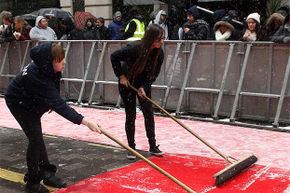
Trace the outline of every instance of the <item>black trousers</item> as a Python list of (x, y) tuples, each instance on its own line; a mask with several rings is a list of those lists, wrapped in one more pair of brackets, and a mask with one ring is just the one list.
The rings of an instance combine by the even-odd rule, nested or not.
[[(119, 83), (119, 91), (124, 104), (126, 114), (126, 118), (125, 127), (128, 143), (128, 144), (131, 148), (135, 149), (136, 144), (135, 143), (135, 130), (136, 108), (136, 95), (138, 99), (144, 118), (146, 132), (146, 136), (147, 136), (150, 148), (154, 148), (156, 146), (155, 131), (155, 125), (153, 111), (152, 105), (148, 100), (140, 98), (137, 93), (131, 89), (124, 86)], [(146, 94), (147, 97), (151, 98), (151, 89), (149, 90), (145, 90)]]
[(35, 183), (39, 183), (42, 178), (42, 171), (39, 169), (43, 166), (49, 165), (48, 157), (45, 145), (43, 138), (41, 123), (41, 115), (28, 111), (20, 105), (16, 104), (12, 104), (7, 102), (7, 105), (12, 114), (15, 118), (23, 130), (28, 139), (29, 142), (26, 154), (26, 158), (28, 170), (28, 172), (26, 175), (28, 182)]

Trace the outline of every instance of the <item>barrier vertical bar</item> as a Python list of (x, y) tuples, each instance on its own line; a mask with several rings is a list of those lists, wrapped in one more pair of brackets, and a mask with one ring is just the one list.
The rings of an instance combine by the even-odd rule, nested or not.
[(288, 63), (286, 67), (284, 78), (281, 90), (281, 92), (279, 100), (277, 107), (277, 109), (273, 125), (274, 127), (278, 127), (279, 125), (278, 121), (279, 121), (281, 111), (284, 99), (287, 86), (289, 76), (290, 68), (290, 56), (289, 54)]
[(192, 63), (193, 57), (195, 52), (196, 44), (194, 41), (191, 46), (191, 50), (188, 62), (186, 71), (182, 86), (181, 91), (178, 102), (176, 112), (176, 114), (179, 114), (181, 105), (183, 98), (188, 79), (190, 70)]
[(100, 58), (99, 57), (98, 65), (94, 78), (93, 84), (92, 86), (90, 95), (88, 104), (91, 104), (93, 96), (95, 89), (97, 79), (98, 80), (100, 73), (103, 61), (104, 56), (107, 46), (107, 42), (104, 42)]
[(4, 66), (6, 62), (7, 58), (10, 45), (10, 42), (6, 43), (6, 45), (7, 45), (3, 59), (1, 68), (0, 73), (1, 76), (3, 74)]
[(227, 77), (230, 64), (232, 57), (235, 44), (233, 43), (231, 43), (230, 46), (227, 59), (226, 62), (224, 71), (219, 92), (217, 100), (215, 107), (214, 115), (213, 117), (214, 119), (218, 119), (218, 113), (220, 106), (223, 95), (224, 90)]
[(26, 46), (25, 51), (22, 62), (20, 68), (20, 72), (22, 70), (25, 64), (26, 59), (28, 52), (29, 47), (30, 45), (30, 41), (27, 41), (27, 45)]
[(22, 60), (22, 53), (21, 46), (21, 42), (15, 42), (16, 45), (17, 43), (18, 49), (17, 48), (18, 52), (19, 64), (19, 67), (21, 67), (22, 63), (21, 58)]
[(87, 79), (88, 73), (91, 65), (92, 57), (94, 52), (96, 41), (93, 41), (92, 44), (90, 52), (89, 58), (85, 71), (85, 75), (84, 75), (82, 84), (81, 89), (77, 103), (80, 104), (81, 102), (84, 90), (86, 81)]
[(245, 55), (242, 66), (240, 77), (238, 84), (233, 105), (230, 117), (230, 122), (234, 122), (235, 121), (234, 119), (236, 112), (237, 107), (239, 99), (240, 92), (242, 87), (244, 78), (247, 65), (250, 51), (252, 46), (252, 44), (248, 43), (250, 44), (247, 44), (246, 52)]
[(121, 103), (122, 99), (120, 95), (120, 93), (117, 100), (117, 102), (116, 107), (119, 108), (121, 107)]
[[(68, 59), (67, 57), (70, 49), (71, 43), (70, 41), (69, 41), (66, 47), (65, 54), (65, 60), (64, 62), (66, 66), (65, 70), (65, 74), (69, 77), (69, 69), (67, 63), (68, 65)], [(68, 81), (64, 81), (64, 85), (65, 95), (69, 96), (66, 94), (70, 92), (67, 91), (69, 90), (69, 86)]]
[[(268, 67), (267, 72), (268, 70), (267, 85), (267, 93), (272, 93), (271, 91), (272, 75), (273, 58), (273, 44), (270, 44), (269, 51), (270, 53), (269, 54)], [(270, 118), (270, 102), (271, 102), (270, 98), (266, 98), (267, 102), (266, 112), (267, 112), (266, 116), (266, 120), (269, 120)]]
[[(217, 59), (216, 54), (216, 42), (212, 42), (212, 53), (214, 54), (210, 54), (212, 57), (212, 63), (211, 78), (210, 83), (212, 88), (215, 88), (216, 78), (216, 73), (217, 75), (216, 71), (217, 67), (216, 62)], [(214, 93), (211, 93), (211, 97), (210, 98), (211, 102), (209, 103), (213, 104), (214, 102)], [(213, 114), (212, 112), (214, 112), (214, 108), (213, 106), (215, 105), (210, 105), (210, 113)]]
[(177, 47), (175, 53), (173, 61), (172, 71), (171, 72), (169, 81), (166, 89), (164, 98), (162, 103), (162, 107), (165, 108), (166, 106), (167, 101), (169, 93), (173, 80), (174, 74), (176, 67), (177, 62), (180, 50), (182, 43), (177, 43)]

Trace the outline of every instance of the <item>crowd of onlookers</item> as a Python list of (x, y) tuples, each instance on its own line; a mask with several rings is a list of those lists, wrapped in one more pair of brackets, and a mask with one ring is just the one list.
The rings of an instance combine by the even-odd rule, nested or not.
[[(154, 17), (150, 18), (148, 25), (152, 23), (160, 25), (165, 30), (164, 39), (181, 40), (192, 40), (243, 41), (270, 41), (280, 43), (290, 43), (290, 10), (287, 5), (281, 7), (262, 22), (259, 13), (250, 13), (245, 19), (239, 19), (237, 10), (231, 10), (227, 11), (222, 9), (216, 10), (213, 14), (210, 20), (203, 17), (201, 11), (197, 6), (193, 6), (186, 10), (182, 23), (175, 22), (173, 16), (168, 17), (166, 11), (162, 10), (155, 12)], [(54, 17), (54, 15), (49, 14), (42, 16), (38, 16), (35, 20), (35, 26), (31, 27), (26, 20), (19, 16), (13, 17), (10, 11), (1, 11), (2, 23), (0, 27), (0, 43), (13, 41), (34, 40), (134, 40), (142, 38), (144, 34), (146, 25), (145, 20), (136, 9), (132, 9), (129, 13), (125, 14), (131, 16), (125, 22), (120, 11), (115, 12), (113, 16), (112, 21), (108, 26), (105, 26), (105, 21), (102, 17), (86, 19), (84, 28), (76, 28), (73, 19), (69, 17), (60, 19)]]

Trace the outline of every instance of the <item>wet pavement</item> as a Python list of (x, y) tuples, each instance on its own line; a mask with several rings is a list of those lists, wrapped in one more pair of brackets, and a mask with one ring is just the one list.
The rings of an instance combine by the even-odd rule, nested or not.
[[(50, 162), (57, 165), (58, 169), (57, 173), (59, 177), (63, 178), (63, 180), (69, 184), (72, 184), (84, 179), (94, 176), (94, 175), (110, 171), (127, 165), (134, 162), (127, 159), (126, 156), (127, 151), (118, 147), (101, 144), (97, 144), (56, 136), (45, 135), (44, 137)], [(5, 128), (0, 127), (0, 147), (1, 145), (0, 154), (0, 168), (3, 169), (19, 173), (24, 174), (27, 168), (26, 165), (25, 154), (28, 143), (26, 137), (22, 131), (17, 129)], [(0, 193), (16, 193), (23, 192), (23, 185), (20, 183), (14, 183), (0, 178)], [(140, 151), (142, 155), (147, 156), (147, 152)]]

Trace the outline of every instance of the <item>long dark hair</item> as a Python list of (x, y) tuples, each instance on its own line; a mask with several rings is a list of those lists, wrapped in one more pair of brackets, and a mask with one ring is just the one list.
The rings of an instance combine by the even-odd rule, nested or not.
[(150, 69), (152, 70), (150, 74), (152, 76), (154, 76), (156, 69), (158, 58), (160, 51), (161, 48), (156, 48), (152, 49), (152, 44), (153, 46), (154, 41), (159, 40), (160, 42), (164, 34), (164, 30), (159, 25), (155, 24), (150, 24), (147, 28), (145, 32), (144, 37), (136, 44), (140, 44), (138, 52), (138, 57), (135, 62), (133, 66), (130, 70), (128, 74), (128, 78), (134, 80), (134, 78), (141, 74), (145, 68), (149, 58), (149, 56), (152, 62), (148, 63), (149, 66), (150, 64)]

